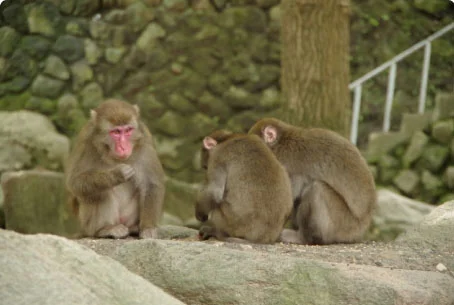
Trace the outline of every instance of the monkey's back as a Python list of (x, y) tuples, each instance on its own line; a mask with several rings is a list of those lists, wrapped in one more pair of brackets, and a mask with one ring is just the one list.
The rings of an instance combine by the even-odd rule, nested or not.
[[(327, 183), (342, 196), (349, 205), (358, 216), (370, 214), (370, 210), (374, 208), (376, 203), (375, 183), (373, 177), (365, 160), (356, 146), (340, 135), (330, 130), (317, 128), (306, 129), (294, 128), (290, 127), (289, 133), (280, 141), (284, 141), (296, 138), (300, 140), (293, 144), (293, 149), (284, 153), (277, 151), (278, 159), (286, 159), (295, 161), (285, 165), (291, 175), (292, 171), (300, 173), (309, 173), (310, 179), (323, 181)], [(283, 153), (292, 155), (282, 158)]]
[(292, 209), (292, 199), (290, 181), (284, 168), (266, 145), (257, 135), (242, 135), (219, 144), (218, 153), (211, 160), (218, 160), (227, 168), (227, 180), (224, 199), (226, 203), (220, 206), (221, 211), (229, 215), (228, 233), (233, 236), (242, 237), (252, 241), (269, 243), (276, 241)]

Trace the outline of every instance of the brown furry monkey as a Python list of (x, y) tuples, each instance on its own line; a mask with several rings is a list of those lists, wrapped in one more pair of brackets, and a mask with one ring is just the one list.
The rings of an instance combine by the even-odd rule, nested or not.
[(293, 192), (294, 208), (292, 215), (293, 226), (298, 231), (285, 229), (281, 235), (281, 241), (286, 242), (305, 244), (316, 244), (347, 243), (359, 241), (371, 223), (371, 215), (376, 203), (376, 194), (374, 180), (366, 162), (357, 148), (346, 139), (332, 131), (317, 128), (309, 129), (302, 129), (273, 118), (266, 118), (258, 121), (250, 130), (249, 134), (259, 135), (275, 154), (277, 158), (285, 167), (290, 177)]
[(145, 124), (140, 121), (138, 107), (119, 100), (107, 100), (91, 112), (91, 118), (80, 132), (70, 156), (67, 171), (66, 183), (74, 209), (78, 216), (83, 236), (100, 237), (123, 238), (131, 234), (138, 234), (142, 238), (156, 237), (156, 230), (161, 214), (165, 191), (163, 170), (152, 142), (152, 137)]
[(212, 227), (206, 226), (202, 227), (200, 233), (204, 239), (213, 236), (219, 239), (236, 242), (273, 243), (278, 239), (283, 227), (291, 212), (292, 206), (292, 200), (290, 182), (285, 170), (267, 146), (255, 135), (232, 134), (225, 131), (217, 131), (203, 139), (202, 162), (207, 164), (206, 181), (199, 194), (196, 206), (196, 218), (202, 222), (210, 220)]

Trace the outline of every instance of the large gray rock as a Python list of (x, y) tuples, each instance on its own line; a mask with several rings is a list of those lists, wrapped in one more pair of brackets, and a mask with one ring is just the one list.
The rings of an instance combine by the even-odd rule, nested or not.
[(0, 292), (2, 304), (40, 304), (55, 305), (59, 304), (76, 305), (92, 304), (103, 305), (147, 304), (166, 305), (178, 305), (183, 303), (174, 298), (141, 277), (130, 272), (119, 263), (107, 257), (103, 257), (84, 247), (72, 241), (62, 238), (49, 235), (43, 235), (27, 236), (0, 229)]
[(431, 212), (435, 207), (431, 205), (405, 197), (386, 189), (382, 189), (377, 191), (377, 208), (373, 215), (373, 221), (374, 229), (379, 231), (375, 233), (374, 240), (393, 240), (401, 233), (406, 231), (422, 221), (425, 215)]
[(73, 236), (80, 231), (76, 219), (73, 215), (67, 202), (67, 198), (64, 183), (64, 174), (60, 173), (43, 170), (33, 170), (31, 171), (7, 172), (2, 175), (1, 180), (2, 188), (4, 195), (4, 208), (6, 225), (6, 229), (13, 230), (22, 233), (48, 233), (65, 236)]
[[(421, 223), (398, 237), (397, 242), (408, 244), (419, 245), (417, 246), (423, 248), (425, 247), (449, 252), (452, 254), (454, 251), (454, 201), (448, 201), (434, 209), (429, 215), (427, 215)], [(454, 268), (454, 260), (451, 260), (451, 268)]]
[(40, 114), (28, 111), (19, 111), (15, 112), (0, 112), (0, 147), (0, 172), (29, 168), (38, 164), (42, 167), (55, 170), (59, 170), (63, 169), (64, 161), (68, 154), (69, 150), (69, 142), (68, 138), (58, 133), (53, 125), (48, 118)]
[[(117, 260), (133, 272), (143, 277), (189, 304), (250, 304), (270, 305), (281, 304), (312, 304), (316, 305), (345, 304), (424, 304), (451, 305), (454, 300), (454, 279), (446, 274), (438, 273), (432, 264), (434, 259), (446, 266), (449, 257), (423, 253), (423, 257), (413, 255), (417, 251), (403, 248), (393, 250), (379, 245), (365, 249), (339, 245), (320, 247), (268, 245), (238, 245), (226, 243), (198, 242), (158, 240), (127, 240), (119, 241), (86, 239), (79, 242), (102, 254), (107, 255)], [(410, 260), (416, 259), (416, 266), (426, 265), (431, 271), (407, 270), (402, 255), (407, 255)], [(371, 266), (357, 264), (363, 253)], [(321, 257), (330, 253), (330, 260), (322, 261)], [(348, 262), (332, 262), (341, 258)], [(422, 265), (419, 259), (430, 262)], [(377, 267), (385, 264), (386, 268)]]

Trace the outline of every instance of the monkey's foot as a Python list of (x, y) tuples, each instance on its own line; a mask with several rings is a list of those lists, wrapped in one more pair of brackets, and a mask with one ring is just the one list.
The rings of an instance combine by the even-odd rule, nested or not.
[(287, 243), (300, 244), (304, 244), (304, 241), (302, 240), (299, 232), (295, 230), (287, 229), (283, 229), (283, 230), (280, 235), (279, 240), (280, 242)]
[(141, 231), (139, 235), (139, 238), (143, 239), (152, 238), (158, 238), (158, 235), (157, 228), (146, 228)]
[(98, 237), (105, 238), (112, 238), (117, 239), (126, 238), (129, 234), (129, 229), (125, 226), (122, 224), (117, 224), (119, 225), (109, 226), (101, 229), (97, 234)]

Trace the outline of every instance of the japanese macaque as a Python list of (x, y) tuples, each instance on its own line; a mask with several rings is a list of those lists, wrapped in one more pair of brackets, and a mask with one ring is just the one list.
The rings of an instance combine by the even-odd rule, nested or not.
[(67, 170), (66, 184), (70, 194), (70, 201), (77, 216), (84, 236), (95, 237), (124, 238), (131, 234), (138, 234), (142, 238), (155, 238), (157, 234), (157, 227), (161, 214), (165, 191), (163, 170), (152, 142), (152, 137), (144, 123), (140, 121), (138, 107), (119, 100), (107, 100), (91, 112), (91, 117), (79, 134), (69, 159)]
[(334, 132), (324, 129), (301, 129), (273, 118), (266, 118), (258, 121), (250, 130), (249, 134), (259, 135), (270, 148), (288, 172), (291, 182), (294, 205), (291, 218), (294, 230), (284, 229), (279, 240), (283, 242), (305, 244), (351, 243), (360, 241), (371, 222), (371, 215), (376, 204), (376, 194), (374, 180), (366, 162), (357, 148), (346, 139)]
[(226, 131), (217, 131), (204, 138), (202, 150), (202, 164), (206, 165), (206, 181), (199, 194), (196, 205), (196, 218), (203, 222), (209, 220), (212, 226), (203, 226), (200, 230), (200, 235), (204, 240), (210, 237), (233, 242), (273, 243), (278, 239), (283, 227), (291, 212), (292, 204), (290, 181), (285, 170), (270, 150), (259, 137), (252, 135), (233, 134)]

